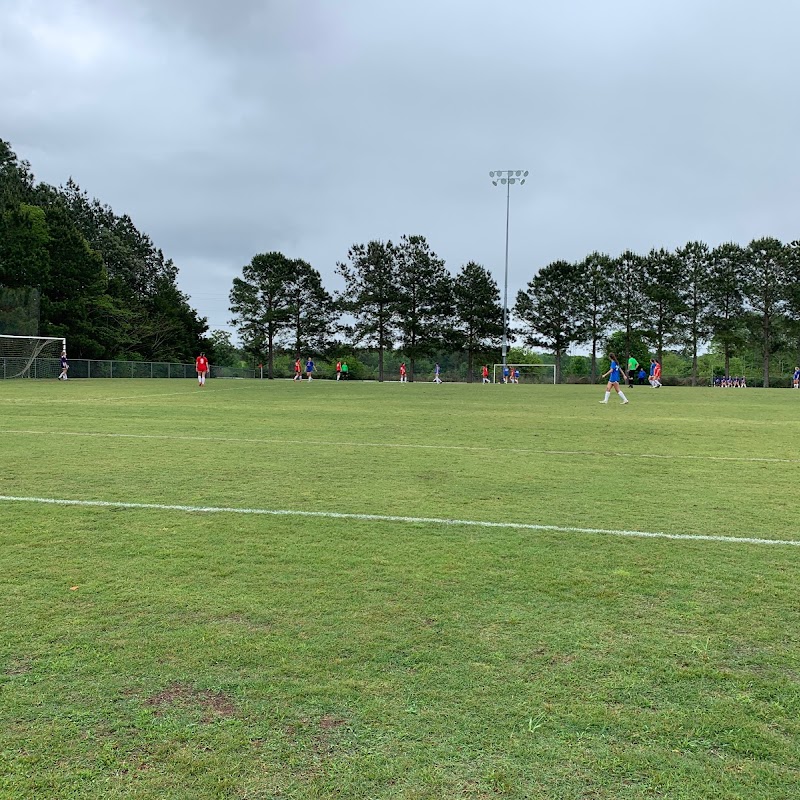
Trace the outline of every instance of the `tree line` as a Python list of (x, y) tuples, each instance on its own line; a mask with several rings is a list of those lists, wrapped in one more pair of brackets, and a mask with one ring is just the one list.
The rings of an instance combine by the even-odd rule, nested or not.
[(466, 357), (468, 381), (472, 379), (474, 362), (496, 351), (503, 333), (503, 314), (498, 287), (488, 270), (475, 262), (469, 262), (453, 277), (422, 235), (405, 235), (396, 243), (377, 240), (351, 246), (345, 260), (337, 263), (336, 272), (344, 281), (345, 289), (332, 295), (324, 286), (319, 272), (302, 259), (290, 259), (278, 251), (256, 255), (243, 270), (242, 277), (234, 279), (230, 297), (231, 320), (248, 351), (264, 358), (268, 376), (273, 378), (275, 355), (290, 349), (297, 357), (327, 353), (341, 346), (374, 349), (378, 356), (377, 379), (385, 379), (385, 353), (399, 347), (408, 362), (409, 380), (413, 380), (417, 361), (440, 351), (462, 351)]
[[(73, 357), (159, 361), (187, 361), (206, 345), (207, 325), (177, 286), (178, 269), (148, 237), (137, 229), (128, 215), (117, 215), (109, 206), (89, 197), (71, 178), (62, 188), (35, 181), (29, 162), (19, 160), (7, 142), (0, 140), (0, 333), (66, 337)], [(29, 302), (32, 292), (39, 298), (37, 303)]]
[[(800, 242), (785, 244), (774, 238), (761, 238), (744, 247), (731, 242), (712, 248), (697, 240), (675, 250), (654, 249), (644, 256), (627, 250), (617, 257), (595, 252), (579, 262), (556, 261), (542, 268), (517, 295), (510, 337), (519, 337), (526, 346), (543, 348), (553, 354), (557, 381), (561, 383), (564, 358), (572, 346), (585, 346), (590, 352), (590, 381), (598, 379), (598, 355), (614, 347), (620, 356), (644, 359), (652, 352), (662, 362), (666, 350), (691, 359), (690, 384), (698, 384), (698, 354), (708, 345), (722, 355), (726, 376), (733, 356), (758, 353), (764, 386), (769, 386), (771, 356), (779, 350), (800, 354)], [(418, 358), (460, 349), (467, 361), (467, 380), (473, 380), (476, 358), (496, 358), (503, 330), (503, 311), (496, 282), (483, 266), (470, 261), (454, 277), (422, 236), (403, 236), (398, 243), (375, 241), (353, 245), (336, 269), (346, 287), (334, 295), (325, 289), (320, 273), (303, 260), (290, 259), (278, 252), (257, 255), (234, 282), (230, 297), (234, 323), (248, 351), (264, 356), (272, 377), (275, 353), (291, 351), (297, 355), (329, 353), (340, 335), (353, 347), (374, 349), (378, 355), (377, 378), (384, 380), (384, 353), (398, 348), (409, 362), (411, 379)]]
[(523, 323), (526, 342), (547, 348), (555, 354), (557, 369), (562, 356), (573, 343), (591, 347), (591, 379), (597, 378), (596, 356), (599, 346), (608, 342), (609, 331), (617, 331), (618, 355), (629, 357), (643, 341), (661, 361), (667, 348), (679, 350), (691, 358), (691, 383), (697, 384), (699, 351), (708, 342), (723, 355), (725, 375), (729, 375), (731, 357), (747, 349), (760, 354), (763, 386), (769, 386), (771, 356), (781, 348), (800, 352), (800, 241), (784, 244), (774, 238), (761, 238), (744, 247), (730, 242), (711, 249), (704, 242), (693, 241), (673, 251), (654, 249), (644, 256), (627, 251), (615, 258), (595, 252), (579, 263), (557, 261), (543, 268), (518, 295), (515, 312)]
[[(644, 256), (627, 250), (617, 257), (595, 252), (579, 262), (556, 261), (542, 268), (517, 295), (508, 338), (552, 352), (559, 382), (566, 353), (575, 346), (590, 351), (590, 380), (597, 380), (599, 354), (607, 354), (611, 341), (619, 356), (677, 353), (691, 360), (691, 383), (698, 382), (698, 354), (707, 347), (721, 355), (727, 375), (733, 358), (752, 353), (759, 359), (764, 386), (769, 385), (771, 359), (800, 358), (800, 243), (762, 237), (744, 246), (729, 242), (713, 249), (695, 240), (673, 251), (654, 249)], [(0, 333), (35, 333), (68, 338), (72, 357), (188, 362), (203, 348), (213, 359), (234, 357), (236, 349), (223, 331), (211, 332), (177, 285), (178, 268), (130, 219), (88, 195), (71, 179), (62, 188), (36, 182), (29, 163), (18, 159), (8, 143), (0, 140)], [(453, 275), (421, 235), (405, 235), (397, 243), (375, 240), (352, 246), (335, 268), (345, 288), (333, 294), (325, 288), (320, 272), (305, 261), (274, 252), (257, 254), (234, 281), (229, 297), (233, 320), (248, 356), (264, 361), (271, 376), (276, 353), (332, 355), (337, 351), (372, 350), (377, 354), (377, 377), (384, 379), (386, 352), (402, 352), (412, 379), (418, 360), (453, 354), (465, 361), (468, 381), (474, 377), (477, 362), (498, 360), (504, 317), (497, 283), (486, 268), (472, 260)]]

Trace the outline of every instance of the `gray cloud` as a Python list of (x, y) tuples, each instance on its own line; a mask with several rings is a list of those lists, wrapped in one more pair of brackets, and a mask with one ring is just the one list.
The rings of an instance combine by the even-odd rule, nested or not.
[(489, 169), (527, 168), (532, 178), (512, 196), (510, 296), (540, 267), (556, 258), (579, 259), (595, 248), (611, 252), (678, 246), (695, 237), (713, 244), (771, 234), (788, 241), (797, 237), (799, 171), (794, 147), (800, 119), (793, 93), (800, 60), (793, 42), (800, 11), (793, 2), (574, 0), (557, 4), (340, 0), (307, 2), (144, 2), (124, 4), (10, 0), (0, 13), (0, 134), (33, 164), (37, 177), (57, 185), (72, 175), (84, 189), (132, 217), (181, 268), (180, 283), (215, 328), (226, 324), (229, 282), (255, 253), (276, 248), (311, 261), (334, 287), (333, 267), (353, 242), (422, 232), (454, 271), (470, 258), (483, 262), (501, 278), (505, 227), (505, 198), (488, 180)]

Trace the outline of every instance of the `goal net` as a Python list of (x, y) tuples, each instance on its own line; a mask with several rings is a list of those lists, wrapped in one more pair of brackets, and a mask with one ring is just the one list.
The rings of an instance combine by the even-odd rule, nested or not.
[[(507, 364), (509, 372), (507, 383), (515, 382), (531, 384), (555, 384), (555, 365), (551, 364)], [(493, 383), (505, 383), (503, 364), (493, 364)]]
[(60, 358), (62, 351), (66, 351), (66, 340), (62, 338), (25, 336), (0, 335), (0, 378), (57, 378), (61, 371)]

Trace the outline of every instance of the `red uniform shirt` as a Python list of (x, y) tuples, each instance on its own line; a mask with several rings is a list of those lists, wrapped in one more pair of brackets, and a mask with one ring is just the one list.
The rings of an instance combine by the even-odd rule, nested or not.
[(654, 378), (660, 378), (661, 372), (661, 365), (657, 363), (654, 370)]
[(483, 377), (488, 377), (488, 367), (484, 366), (482, 369), (482, 373)]
[(405, 365), (401, 365), (400, 368), (400, 373), (401, 375), (405, 375), (406, 373), (406, 369)]
[(197, 372), (206, 372), (208, 369), (208, 362), (207, 358), (203, 356), (196, 357), (196, 368)]
[(295, 361), (294, 371), (297, 373), (301, 372), (301, 363), (299, 359)]

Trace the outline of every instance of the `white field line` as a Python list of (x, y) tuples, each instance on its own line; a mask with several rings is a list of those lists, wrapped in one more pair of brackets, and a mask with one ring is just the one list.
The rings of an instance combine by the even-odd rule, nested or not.
[(800, 546), (800, 540), (778, 540), (744, 537), (733, 537), (606, 529), (504, 522), (366, 514), (298, 510), (197, 506), (164, 504), (13, 496), (0, 495), (0, 501), (65, 506), (136, 509), (171, 511), (208, 514), (213, 513), (303, 517), (397, 523), (426, 524), (448, 526), (510, 529), (567, 533), (595, 534), (628, 537), (693, 541), (691, 540), (738, 544)]
[(538, 455), (611, 457), (674, 460), (777, 463), (800, 464), (800, 459), (764, 457), (749, 457), (677, 454), (637, 453), (614, 451), (517, 448), (495, 448), (483, 446), (422, 444), (408, 443), (311, 440), (200, 436), (113, 433), (29, 430), (25, 429), (0, 429), (0, 434), (41, 436), (46, 435), (84, 437), (199, 442), (230, 442), (242, 444), (257, 444), (288, 445), (301, 444), (332, 447), (359, 447), (491, 452)]

